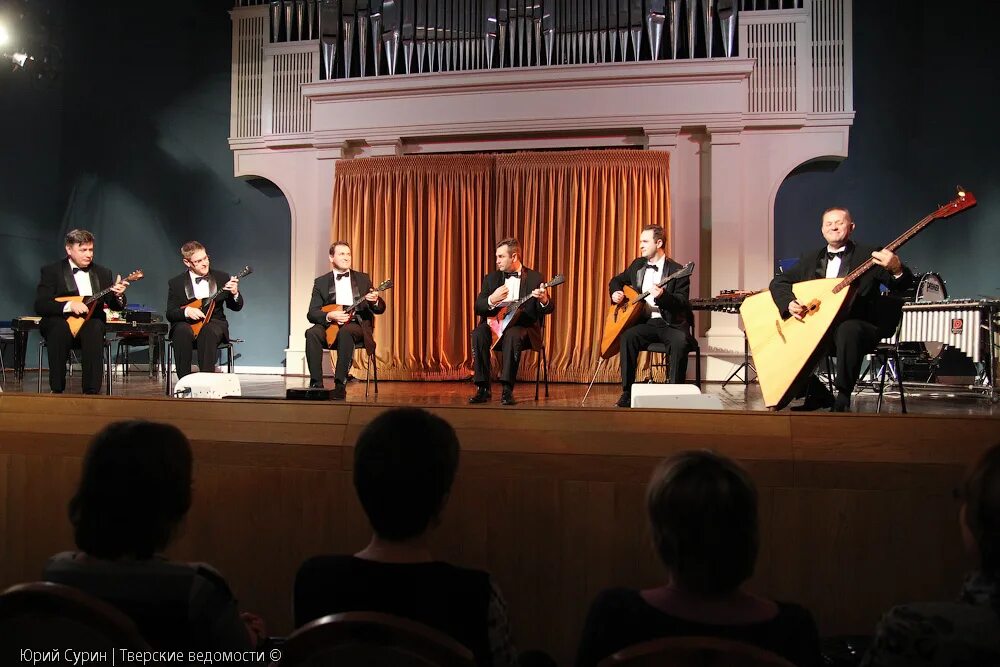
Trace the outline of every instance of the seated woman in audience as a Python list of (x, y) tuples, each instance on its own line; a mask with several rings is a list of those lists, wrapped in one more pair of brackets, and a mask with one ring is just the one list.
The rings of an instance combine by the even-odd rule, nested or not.
[(1000, 443), (986, 451), (969, 469), (958, 494), (962, 504), (959, 513), (959, 523), (965, 547), (977, 563), (978, 570), (966, 577), (957, 602), (928, 602), (898, 606), (888, 611), (879, 624), (872, 646), (862, 662), (863, 667), (1000, 666)]
[(385, 411), (362, 431), (355, 446), (353, 476), (356, 493), (374, 531), (369, 545), (354, 555), (329, 555), (310, 558), (300, 567), (295, 580), (294, 605), (296, 627), (326, 615), (351, 611), (374, 611), (412, 619), (447, 634), (472, 651), (479, 665), (502, 666), (516, 664), (516, 653), (510, 641), (505, 603), (489, 574), (435, 560), (429, 546), (429, 536), (439, 524), (458, 467), (459, 443), (454, 430), (446, 421), (424, 410), (407, 408)]
[(759, 545), (756, 489), (746, 472), (729, 459), (707, 451), (679, 453), (659, 464), (646, 490), (650, 527), (655, 546), (669, 574), (667, 584), (643, 590), (616, 588), (601, 592), (591, 605), (578, 649), (577, 666), (594, 666), (601, 660), (631, 645), (659, 638), (690, 636), (721, 638), (746, 643), (773, 652), (801, 667), (821, 665), (817, 628), (809, 612), (800, 606), (776, 602), (743, 590), (743, 585), (753, 574)]
[(131, 617), (146, 640), (156, 649), (187, 650), (249, 650), (266, 636), (262, 621), (256, 616), (238, 614), (237, 603), (223, 577), (208, 565), (170, 561), (160, 554), (167, 547), (191, 505), (192, 457), (189, 442), (182, 432), (170, 425), (139, 421), (112, 423), (94, 437), (84, 458), (80, 484), (68, 508), (78, 551), (57, 554), (47, 563), (43, 576), (45, 580), (78, 588), (113, 605)]

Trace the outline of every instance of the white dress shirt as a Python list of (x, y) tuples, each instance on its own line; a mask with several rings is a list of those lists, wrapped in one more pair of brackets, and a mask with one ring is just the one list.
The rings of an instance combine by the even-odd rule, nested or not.
[(334, 268), (334, 275), (333, 279), (335, 284), (336, 294), (336, 299), (335, 303), (345, 306), (351, 306), (354, 302), (354, 296), (351, 281), (350, 270), (347, 271), (347, 276), (340, 278), (336, 277), (344, 272)]
[[(73, 275), (79, 295), (85, 297), (92, 296), (94, 294), (89, 272), (82, 271), (74, 271)], [(70, 302), (64, 303), (63, 312), (68, 313), (72, 312), (70, 306)], [(79, 268), (72, 259), (68, 259), (71, 270)]]
[[(656, 270), (648, 268), (644, 269), (641, 292), (649, 292), (653, 286), (661, 281), (667, 258), (663, 257), (662, 258), (648, 262), (649, 265), (656, 265)], [(650, 318), (662, 318), (659, 307), (655, 302), (651, 293), (645, 299), (651, 308)]]
[(826, 251), (832, 253), (837, 253), (837, 256), (832, 259), (828, 259), (828, 262), (826, 270), (826, 278), (838, 278), (843, 258), (846, 252), (846, 245), (840, 249), (835, 249), (828, 246)]
[(195, 298), (200, 299), (208, 298), (211, 294), (209, 282), (208, 280), (209, 276), (207, 275), (203, 277), (199, 276), (193, 272), (189, 270), (189, 276), (193, 286), (193, 293)]

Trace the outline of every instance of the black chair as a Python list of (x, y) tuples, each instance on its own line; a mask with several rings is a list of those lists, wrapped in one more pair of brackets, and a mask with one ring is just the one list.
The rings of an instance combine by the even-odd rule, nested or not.
[(544, 339), (544, 320), (537, 326), (527, 328), (527, 342), (521, 347), (520, 352), (528, 351), (537, 353), (539, 357), (536, 367), (535, 393), (534, 400), (539, 401), (539, 390), (542, 376), (544, 375), (544, 394), (547, 399), (549, 396), (549, 385), (548, 378), (547, 357)]
[[(374, 381), (374, 395), (378, 396), (377, 357), (373, 354), (367, 354), (363, 339), (362, 341), (356, 341), (354, 347), (355, 351), (360, 349), (365, 350), (367, 358), (365, 384), (365, 397), (367, 398), (369, 394), (369, 385), (372, 380)], [(331, 366), (336, 366), (336, 350), (328, 350)]]
[(13, 333), (11, 321), (0, 321), (0, 379), (6, 384), (6, 366), (3, 354), (4, 348), (8, 345), (15, 345), (16, 343)]
[(873, 376), (878, 375), (878, 395), (875, 413), (879, 413), (882, 405), (886, 382), (886, 376), (891, 373), (894, 377), (900, 394), (901, 413), (907, 414), (901, 364), (897, 343), (879, 342), (872, 354), (872, 362)]
[(474, 667), (475, 661), (472, 652), (454, 639), (435, 629), (411, 620), (386, 614), (371, 612), (349, 612), (324, 617), (311, 622), (294, 632), (282, 647), (280, 662), (271, 663), (273, 667), (315, 667), (334, 665), (341, 667), (368, 667), (372, 665), (392, 665), (396, 667)]
[[(235, 338), (231, 338), (220, 342), (217, 347), (217, 365), (221, 365), (221, 355), (224, 350), (226, 353), (226, 360), (227, 372), (231, 374), (235, 372), (235, 358), (238, 356), (235, 352), (234, 344), (244, 343), (245, 339)], [(173, 347), (171, 339), (165, 340), (166, 350), (166, 364), (164, 369), (166, 377), (166, 395), (171, 396), (173, 380), (172, 376), (173, 360)], [(197, 345), (196, 340), (193, 347), (195, 350)]]
[(116, 339), (117, 345), (115, 353), (115, 364), (122, 366), (122, 377), (127, 380), (129, 373), (131, 350), (135, 348), (147, 347), (149, 351), (149, 377), (152, 378), (159, 370), (162, 359), (162, 350), (158, 350), (157, 335), (153, 334), (130, 332), (123, 332), (118, 334)]
[[(666, 344), (659, 342), (648, 344), (645, 350), (648, 354), (660, 356), (652, 356), (650, 363), (650, 382), (654, 382), (654, 369), (663, 368), (663, 382), (667, 383), (669, 376), (669, 352)], [(693, 326), (689, 326), (687, 336), (688, 354), (695, 352), (695, 384), (700, 390), (702, 385), (700, 344), (693, 334)]]
[(12, 651), (16, 648), (46, 651), (54, 649), (73, 649), (79, 651), (100, 650), (111, 653), (124, 649), (135, 651), (150, 651), (150, 646), (142, 637), (133, 621), (116, 608), (75, 588), (47, 582), (33, 582), (13, 586), (0, 594), (0, 641)]
[[(113, 395), (112, 383), (113, 373), (112, 340), (105, 338), (103, 349), (104, 355), (106, 395)], [(43, 351), (47, 346), (44, 337), (39, 339), (38, 350), (38, 363), (37, 392), (41, 394), (42, 388), (42, 371)], [(74, 342), (74, 348), (70, 350), (69, 367), (70, 374), (75, 359), (74, 349), (79, 349)]]

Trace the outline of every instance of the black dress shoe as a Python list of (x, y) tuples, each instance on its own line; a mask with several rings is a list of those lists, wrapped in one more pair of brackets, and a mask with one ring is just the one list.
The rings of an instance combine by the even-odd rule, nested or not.
[(518, 402), (513, 397), (512, 389), (504, 389), (501, 396), (501, 405), (514, 405)]
[(311, 380), (309, 384), (309, 389), (323, 389), (324, 385), (322, 380)]
[(346, 400), (346, 385), (343, 383), (337, 382), (331, 394), (331, 400)]
[(790, 411), (814, 411), (820, 409), (827, 409), (833, 407), (835, 401), (834, 396), (824, 384), (817, 382), (813, 385), (811, 385), (804, 401), (801, 405), (791, 407)]
[(631, 408), (631, 397), (630, 392), (624, 391), (621, 395), (616, 403), (616, 407), (625, 408)]
[(475, 394), (468, 400), (469, 404), (477, 404), (489, 402), (491, 398), (491, 392), (487, 386), (479, 386)]
[(851, 393), (839, 392), (831, 408), (831, 412), (851, 412)]

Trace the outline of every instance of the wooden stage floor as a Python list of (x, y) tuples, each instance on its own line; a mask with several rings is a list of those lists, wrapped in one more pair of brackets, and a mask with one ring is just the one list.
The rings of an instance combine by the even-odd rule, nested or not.
[[(439, 406), (464, 406), (475, 389), (470, 382), (414, 382), (380, 381), (378, 397), (372, 392), (365, 398), (363, 381), (351, 381), (348, 386), (347, 404), (364, 404)], [(907, 408), (911, 414), (940, 415), (1000, 415), (1000, 404), (979, 396), (955, 394), (951, 389), (907, 388)], [(534, 382), (522, 382), (515, 387), (515, 395), (518, 405), (506, 409), (580, 407), (587, 388), (584, 384), (550, 383), (549, 397), (545, 397), (543, 387), (538, 401), (534, 401)], [(707, 382), (702, 386), (705, 393), (718, 396), (725, 410), (748, 411), (765, 411), (759, 387), (755, 382), (746, 387), (742, 383), (734, 382), (723, 388), (722, 383)], [(284, 398), (286, 389), (307, 387), (307, 378), (298, 376), (239, 374), (243, 397)], [(116, 373), (113, 391), (116, 396), (151, 398), (164, 397), (163, 379), (149, 378), (146, 372), (132, 372), (126, 380)], [(584, 407), (596, 409), (612, 408), (620, 393), (619, 385), (595, 384)], [(875, 413), (877, 394), (873, 387), (865, 386), (852, 399), (855, 413)], [(37, 373), (29, 370), (23, 383), (14, 382), (10, 372), (3, 391), (14, 393), (36, 393)], [(898, 392), (886, 390), (881, 413), (900, 414), (900, 404)], [(79, 392), (79, 374), (69, 377), (68, 392)], [(493, 406), (499, 407), (500, 385), (494, 384)], [(43, 393), (47, 393), (47, 376), (43, 373), (42, 381)], [(326, 386), (333, 387), (332, 381), (327, 377)]]

